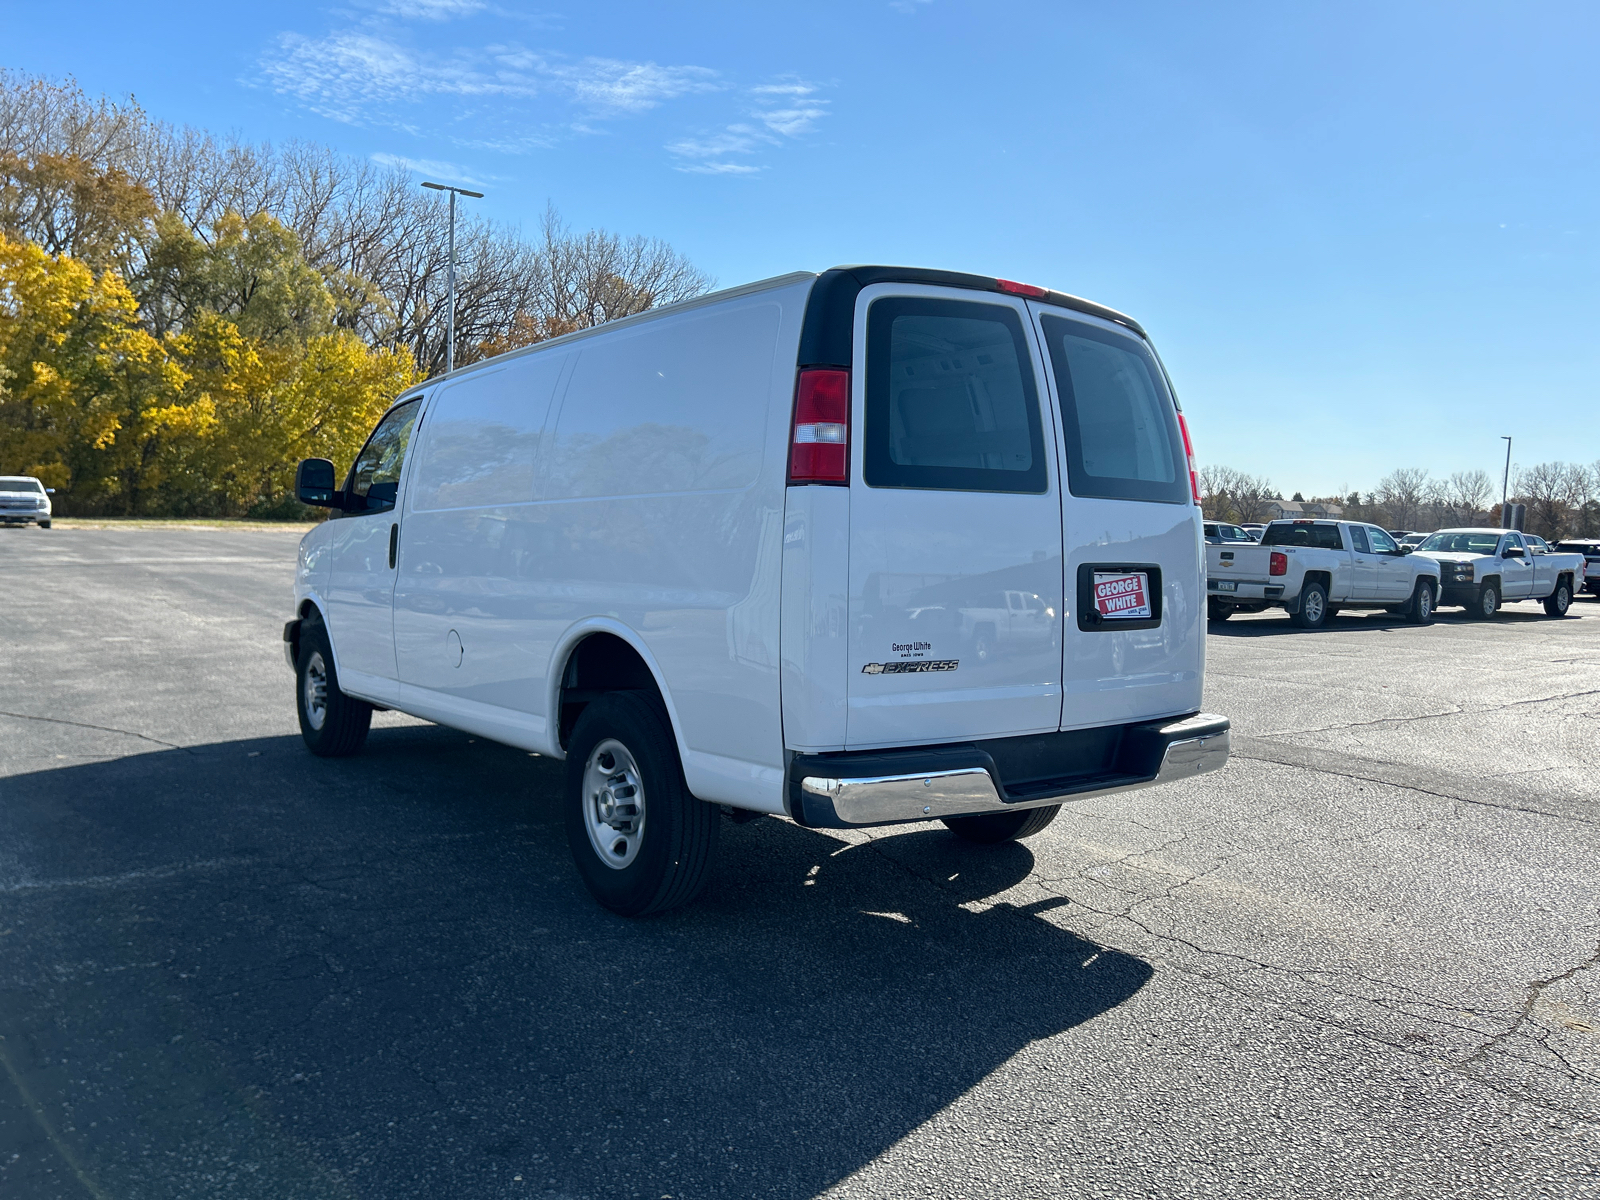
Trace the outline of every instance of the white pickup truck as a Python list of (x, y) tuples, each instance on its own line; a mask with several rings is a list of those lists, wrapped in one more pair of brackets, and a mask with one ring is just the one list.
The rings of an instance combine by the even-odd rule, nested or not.
[(1533, 553), (1523, 535), (1517, 531), (1489, 528), (1460, 528), (1436, 531), (1419, 546), (1414, 557), (1438, 561), (1442, 574), (1441, 604), (1463, 606), (1472, 617), (1492, 618), (1503, 603), (1533, 599), (1542, 601), (1547, 615), (1564, 617), (1577, 590), (1585, 585), (1585, 555), (1560, 552)]
[(1235, 612), (1258, 612), (1269, 607), (1283, 607), (1298, 628), (1318, 628), (1342, 608), (1379, 608), (1407, 616), (1413, 623), (1430, 624), (1439, 595), (1440, 569), (1436, 562), (1413, 555), (1377, 526), (1341, 521), (1286, 520), (1268, 523), (1259, 545), (1207, 545), (1208, 619), (1224, 621)]

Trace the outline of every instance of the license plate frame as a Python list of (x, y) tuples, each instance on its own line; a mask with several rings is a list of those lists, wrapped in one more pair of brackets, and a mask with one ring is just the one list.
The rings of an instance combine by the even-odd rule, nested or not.
[(1238, 585), (1237, 580), (1217, 580), (1212, 582), (1214, 582), (1215, 590), (1219, 592), (1236, 593)]

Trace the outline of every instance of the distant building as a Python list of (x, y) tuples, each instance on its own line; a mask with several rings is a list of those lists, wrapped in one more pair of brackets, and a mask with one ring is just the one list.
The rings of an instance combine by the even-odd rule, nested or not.
[(1343, 508), (1338, 504), (1315, 501), (1302, 502), (1278, 500), (1270, 500), (1265, 503), (1271, 520), (1317, 519), (1324, 520), (1337, 520), (1342, 518)]

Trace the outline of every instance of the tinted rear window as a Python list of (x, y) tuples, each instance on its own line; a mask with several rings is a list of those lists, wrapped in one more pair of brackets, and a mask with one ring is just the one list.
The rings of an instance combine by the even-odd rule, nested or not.
[(1273, 523), (1268, 526), (1261, 540), (1262, 545), (1303, 546), (1336, 550), (1344, 549), (1338, 526), (1331, 524), (1315, 524)]
[(1154, 355), (1141, 341), (1091, 325), (1055, 316), (1044, 316), (1041, 321), (1062, 407), (1070, 489), (1076, 496), (1181, 503), (1190, 502), (1187, 468), (1173, 405)]
[(1044, 492), (1048, 485), (1037, 385), (1018, 311), (1002, 305), (890, 296), (873, 302), (869, 309), (864, 474), (868, 486), (1004, 492)]

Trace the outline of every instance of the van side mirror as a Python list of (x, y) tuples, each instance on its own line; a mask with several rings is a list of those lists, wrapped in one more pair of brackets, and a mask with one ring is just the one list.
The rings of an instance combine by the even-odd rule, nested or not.
[(314, 458), (301, 461), (297, 467), (295, 492), (298, 500), (304, 504), (318, 507), (343, 508), (342, 499), (338, 491), (334, 465), (330, 460)]

